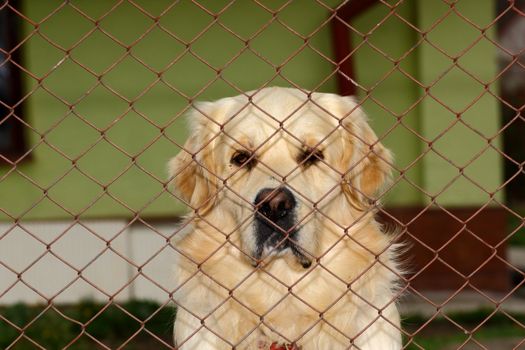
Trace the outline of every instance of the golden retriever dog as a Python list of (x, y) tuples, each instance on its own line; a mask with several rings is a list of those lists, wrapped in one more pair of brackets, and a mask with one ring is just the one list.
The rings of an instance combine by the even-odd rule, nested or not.
[(297, 89), (272, 87), (212, 102), (197, 103), (189, 114), (190, 135), (182, 151), (168, 163), (175, 194), (193, 209), (172, 242), (179, 253), (176, 264), (177, 288), (174, 295), (178, 308), (174, 328), (176, 346), (180, 349), (349, 349), (374, 350), (401, 349), (400, 317), (395, 304), (398, 273), (395, 245), (374, 218), (380, 193), (390, 174), (391, 154), (379, 141), (367, 122), (366, 116), (354, 99), (327, 93), (305, 92)]

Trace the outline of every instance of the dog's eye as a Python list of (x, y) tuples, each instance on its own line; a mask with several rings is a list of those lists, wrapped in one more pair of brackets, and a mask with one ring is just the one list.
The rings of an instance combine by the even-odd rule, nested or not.
[(314, 148), (307, 148), (300, 153), (297, 159), (297, 161), (301, 166), (306, 167), (307, 167), (315, 163), (320, 160), (324, 159), (324, 156), (322, 151), (318, 149)]
[(255, 160), (252, 154), (246, 151), (238, 151), (236, 152), (235, 152), (231, 159), (231, 163), (235, 165), (240, 167), (244, 166), (248, 166), (250, 169), (255, 164)]

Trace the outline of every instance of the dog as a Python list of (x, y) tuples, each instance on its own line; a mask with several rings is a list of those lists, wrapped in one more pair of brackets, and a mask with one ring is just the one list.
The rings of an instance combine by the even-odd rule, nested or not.
[(196, 103), (188, 115), (190, 135), (183, 148), (168, 164), (173, 193), (192, 209), (172, 241), (178, 254), (175, 270), (177, 282), (174, 298), (178, 307), (174, 328), (175, 344), (180, 349), (331, 349), (392, 350), (402, 348), (399, 314), (396, 305), (400, 272), (397, 261), (398, 251), (392, 235), (386, 234), (373, 217), (379, 204), (378, 196), (390, 177), (393, 156), (379, 141), (367, 122), (366, 115), (353, 98), (327, 93), (309, 92), (291, 88), (271, 87), (212, 102)]

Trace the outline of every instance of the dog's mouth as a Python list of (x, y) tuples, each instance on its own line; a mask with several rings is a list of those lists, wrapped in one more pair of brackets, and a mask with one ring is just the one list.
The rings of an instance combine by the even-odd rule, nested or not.
[[(256, 235), (258, 238), (252, 262), (254, 266), (257, 266), (264, 262), (268, 262), (275, 258), (283, 257), (288, 254), (292, 254), (301, 266), (306, 269), (310, 267), (312, 263), (303, 250), (296, 242), (300, 230), (294, 230), (290, 232), (281, 232), (281, 230), (276, 230), (269, 234), (261, 234), (261, 232), (265, 231), (261, 224), (256, 224)], [(266, 240), (261, 240), (260, 237), (266, 237)]]
[[(258, 258), (260, 260), (270, 259), (274, 257), (280, 257), (291, 253), (295, 257), (297, 262), (304, 268), (306, 269), (310, 267), (312, 263), (310, 259), (306, 255), (300, 247), (295, 243), (293, 238), (286, 237), (284, 240), (280, 234), (276, 234), (276, 243), (268, 242), (268, 244), (264, 244)], [(278, 238), (279, 235), (282, 238)]]

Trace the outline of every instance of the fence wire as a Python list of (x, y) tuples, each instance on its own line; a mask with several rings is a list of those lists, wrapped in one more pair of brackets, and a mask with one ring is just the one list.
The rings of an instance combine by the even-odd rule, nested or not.
[[(232, 248), (249, 261), (252, 256), (230, 237), (254, 220), (253, 215), (237, 223), (210, 255), (201, 260), (188, 255), (173, 242), (198, 219), (220, 232), (220, 223), (210, 221), (203, 212), (223, 192), (256, 211), (260, 209), (228, 182), (242, 171), (241, 167), (225, 179), (198, 158), (219, 138), (243, 147), (243, 143), (227, 130), (227, 123), (219, 123), (196, 101), (241, 94), (248, 100), (238, 113), (250, 106), (280, 126), (239, 163), (246, 163), (278, 133), (300, 144), (302, 140), (284, 126), (294, 113), (281, 120), (251, 100), (266, 88), (280, 83), (302, 91), (306, 103), (325, 109), (310, 96), (327, 88), (344, 95), (357, 95), (358, 107), (369, 105), (391, 118), (375, 141), (362, 140), (370, 149), (362, 159), (373, 156), (390, 167), (392, 181), (356, 220), (356, 226), (372, 212), (397, 234), (391, 244), (407, 244), (399, 259), (408, 263), (403, 274), (391, 269), (376, 252), (354, 240), (365, 251), (376, 256), (373, 264), (362, 271), (332, 305), (351, 294), (380, 316), (393, 304), (415, 303), (416, 308), (402, 308), (416, 314), (425, 309), (422, 318), (400, 326), (406, 349), (425, 349), (424, 336), (441, 338), (440, 325), (460, 338), (457, 348), (491, 348), (480, 334), (495, 322), (510, 324), (514, 349), (525, 343), (524, 312), (503, 306), (511, 302), (520, 303), (524, 265), (510, 259), (509, 242), (518, 241), (523, 229), (523, 119), (525, 68), (525, 2), (508, 0), (491, 3), (492, 19), (486, 23), (463, 11), (466, 0), (431, 0), (445, 10), (430, 23), (421, 24), (417, 14), (407, 15), (407, 7), (419, 9), (427, 5), (416, 1), (310, 1), (324, 17), (310, 30), (290, 24), (290, 12), (299, 17), (301, 5), (293, 1), (272, 2), (253, 0), (249, 5), (264, 14), (264, 21), (254, 17), (250, 34), (236, 28), (231, 19), (250, 15), (234, 8), (243, 2), (169, 1), (154, 3), (129, 0), (109, 1), (89, 8), (84, 1), (4, 1), (0, 4), (2, 41), (0, 68), (2, 94), (0, 102), (0, 190), (5, 191), (0, 212), (3, 223), (0, 239), (1, 252), (15, 251), (24, 264), (0, 255), (0, 267), (12, 278), (0, 285), (0, 322), (11, 334), (6, 348), (76, 348), (84, 340), (90, 348), (175, 348), (171, 336), (153, 330), (152, 321), (173, 305), (200, 320), (200, 325), (178, 346), (182, 348), (203, 330), (211, 332), (231, 348), (238, 348), (257, 329), (264, 326), (291, 344), (299, 344), (320, 321), (327, 324), (354, 349), (354, 341), (378, 320), (374, 319), (356, 334), (345, 334), (295, 290), (313, 269), (291, 285), (259, 267), (230, 287), (201, 267), (219, 251)], [(316, 323), (292, 339), (264, 319), (281, 303), (260, 314), (234, 293), (255, 273), (265, 273), (266, 279), (287, 290), (280, 300), (295, 299), (320, 314)], [(286, 231), (285, 236), (316, 214), (353, 239), (346, 227), (316, 207), (340, 188), (341, 182), (314, 201), (302, 188), (292, 187), (286, 180), (314, 158), (344, 178), (353, 168), (341, 173), (315, 150), (339, 129), (338, 125), (308, 150), (309, 154), (286, 174), (257, 159), (257, 163), (313, 209)], [(180, 152), (188, 154), (217, 186), (215, 193), (198, 205), (169, 188), (187, 168), (167, 179), (164, 168), (168, 156)], [(194, 279), (204, 277), (228, 290), (227, 297), (203, 316), (185, 305), (178, 305), (174, 296)], [(396, 276), (400, 284), (392, 299), (378, 307), (350, 287), (378, 264)], [(206, 323), (229, 302), (236, 302), (261, 320), (238, 340), (231, 340)], [(194, 262), (196, 272), (173, 287), (153, 276), (147, 265), (169, 251)], [(181, 119), (194, 108), (220, 131), (196, 149), (185, 147)], [(123, 283), (111, 290), (87, 272), (109, 253), (130, 268)], [(71, 308), (59, 300), (80, 282), (95, 291), (102, 303), (87, 317), (70, 313)], [(420, 144), (416, 156), (400, 165), (376, 150), (400, 130)], [(122, 293), (135, 287), (137, 280), (145, 280), (163, 295), (161, 302), (142, 313), (121, 300)], [(48, 345), (33, 328), (52, 313), (75, 329), (76, 334), (58, 345)], [(401, 111), (376, 92), (395, 75), (410, 83), (417, 96)], [(392, 19), (410, 33), (410, 43), (393, 54), (370, 38)], [(410, 174), (427, 157), (456, 170), (437, 188), (430, 188)], [(137, 226), (143, 227), (160, 242), (141, 259), (136, 259), (118, 245)], [(60, 246), (70, 235), (77, 227), (101, 244), (80, 264)], [(52, 257), (56, 265), (66, 266), (72, 277), (53, 288), (30, 282), (35, 268)], [(473, 322), (465, 323), (446, 310), (464, 294), (477, 296), (489, 310)], [(449, 74), (476, 82), (476, 93), (462, 106), (440, 94)], [(452, 17), (471, 31), (469, 43), (452, 49), (433, 37)], [(22, 284), (42, 306), (24, 322), (6, 310)], [(458, 126), (482, 143), (467, 159), (459, 159), (441, 146), (450, 137), (460, 137)], [(449, 116), (450, 121), (438, 130), (422, 131), (410, 117), (426, 104)], [(359, 53), (366, 49), (389, 64), (386, 71), (377, 73), (371, 84), (361, 82)], [(107, 319), (110, 310), (133, 322), (135, 330), (117, 341), (100, 335), (94, 325), (103, 320), (105, 327), (117, 327), (118, 321)], [(297, 66), (306, 76), (311, 68), (298, 63), (306, 53), (330, 70), (306, 88), (291, 67)], [(478, 54), (480, 45), (489, 45), (495, 57), (478, 57), (478, 62), (499, 61), (495, 74), (482, 76), (462, 58)], [(180, 6), (189, 6), (207, 21), (185, 31), (164, 18), (182, 11)], [(495, 130), (488, 130), (466, 115), (488, 98), (498, 107), (482, 118), (501, 118)], [(433, 54), (445, 62), (430, 77), (420, 77), (405, 62)], [(461, 181), (480, 193), (478, 202), (465, 200), (470, 211), (460, 212), (462, 197), (448, 205), (443, 200)], [(423, 204), (408, 211), (388, 201), (401, 183), (418, 195)], [(499, 184), (489, 186), (469, 170), (474, 167), (485, 174), (500, 171), (483, 167), (488, 152), (497, 156), (491, 166), (506, 169)], [(158, 213), (172, 223), (182, 207), (165, 207), (168, 201), (185, 203), (191, 214), (174, 229), (162, 230), (162, 222), (151, 218)], [(155, 52), (173, 48), (148, 46), (138, 53), (150, 36), (160, 36), (177, 48), (168, 61), (159, 64)], [(264, 53), (262, 41), (279, 46), (278, 32), (299, 44), (274, 58)], [(201, 42), (208, 34), (220, 32), (228, 55), (211, 56)], [(144, 109), (140, 102), (150, 99), (161, 88), (156, 104), (165, 106), (171, 97), (179, 107), (165, 116), (154, 109)], [(44, 182), (40, 171), (30, 169), (32, 162), (47, 172), (38, 153), (43, 149), (54, 158), (48, 161), (62, 164)], [(97, 159), (113, 171), (92, 171), (84, 163), (104, 143), (108, 157)], [(127, 133), (141, 135), (129, 124), (130, 113), (139, 119), (149, 137), (122, 145)], [(52, 238), (42, 236), (40, 227), (47, 214), (64, 222)], [(108, 233), (88, 220), (103, 217), (125, 219), (125, 223)], [(373, 26), (363, 32), (355, 22), (378, 6), (382, 11)], [(81, 49), (97, 36), (117, 49), (92, 53)], [(131, 200), (125, 192), (131, 188), (141, 191), (141, 177), (152, 183), (145, 200)], [(53, 98), (53, 119), (39, 120), (42, 95)], [(56, 21), (67, 13), (85, 26), (81, 34), (68, 35), (68, 21)], [(340, 278), (322, 263), (330, 250), (320, 255), (304, 257), (332, 278)], [(26, 237), (24, 241), (41, 247), (28, 253), (13, 244), (15, 234)], [(71, 198), (86, 181), (90, 183), (87, 200), (72, 202)], [(93, 112), (83, 105), (101, 93), (108, 98)], [(478, 230), (489, 222), (504, 231), (497, 235), (480, 235)], [(111, 17), (125, 6), (127, 19), (110, 27)], [(246, 54), (265, 66), (264, 70), (243, 66)], [(38, 44), (52, 48), (52, 59), (38, 57)], [(253, 75), (261, 78), (248, 95), (246, 77)], [(432, 286), (444, 270), (452, 283)], [(191, 81), (192, 74), (201, 74), (198, 83), (188, 88), (180, 80)], [(464, 269), (450, 261), (467, 261), (471, 256), (474, 266)], [(426, 292), (434, 288), (449, 291), (437, 299)], [(111, 108), (110, 119), (100, 120), (92, 114), (101, 112)], [(40, 270), (51, 286), (55, 270)], [(161, 148), (161, 156), (153, 157), (156, 166), (143, 160)], [(195, 71), (177, 70), (189, 58)], [(420, 237), (420, 231), (438, 232), (437, 238)], [(66, 147), (62, 139), (78, 139), (80, 144)], [(425, 224), (421, 220), (432, 211), (440, 213)], [(122, 39), (125, 31), (137, 33), (133, 40)], [(453, 233), (439, 236), (439, 226)], [(65, 64), (70, 67), (67, 74), (59, 75)], [(148, 23), (144, 25), (132, 19), (141, 17)], [(84, 80), (69, 75), (77, 70)], [(132, 171), (131, 185), (123, 185)], [(67, 89), (82, 91), (73, 97)], [(125, 65), (126, 74), (114, 73)], [(320, 42), (319, 37), (331, 39), (332, 43)], [(82, 131), (91, 136), (82, 142)], [(15, 189), (13, 184), (26, 187), (24, 191)], [(491, 215), (493, 209), (505, 217)], [(48, 8), (36, 16), (39, 7)], [(80, 134), (73, 129), (82, 124)], [(345, 130), (357, 138), (355, 130)], [(269, 220), (276, 230), (284, 230)]]

